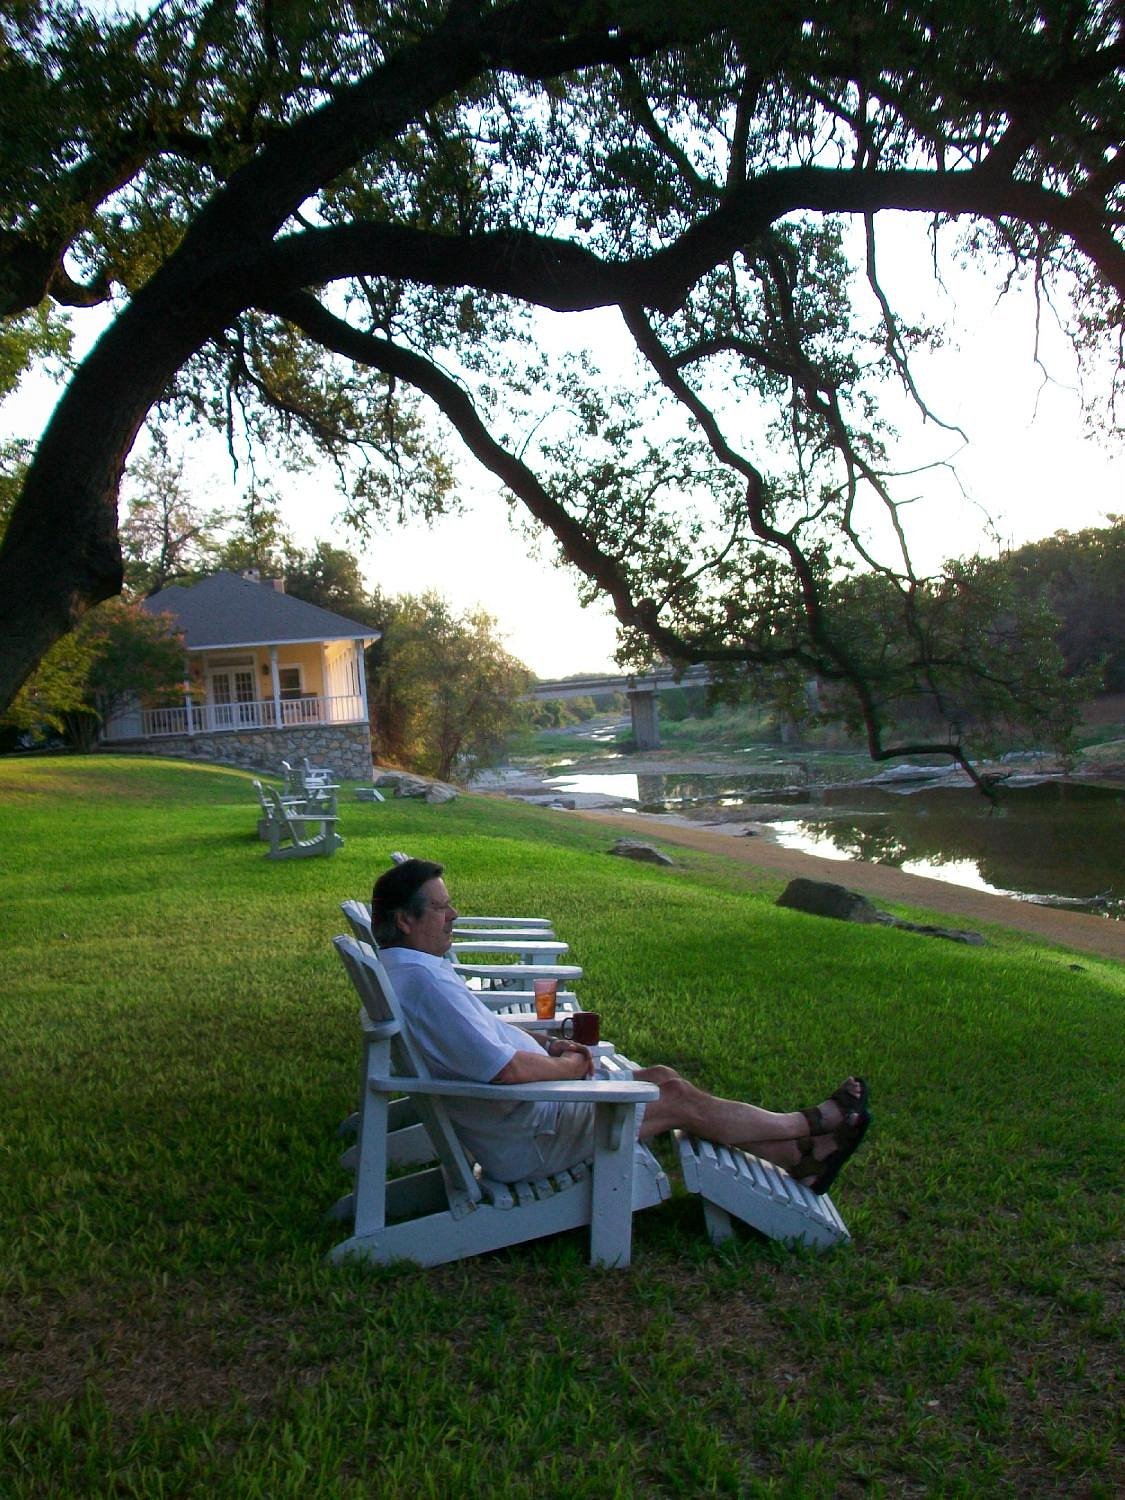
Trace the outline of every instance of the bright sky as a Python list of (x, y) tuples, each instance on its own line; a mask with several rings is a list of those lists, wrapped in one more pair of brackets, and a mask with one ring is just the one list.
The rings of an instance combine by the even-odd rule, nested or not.
[[(995, 306), (980, 277), (951, 274), (960, 322), (959, 345), (917, 364), (918, 381), (933, 410), (966, 429), (972, 444), (956, 456), (964, 497), (946, 474), (921, 474), (899, 493), (919, 496), (905, 514), (918, 566), (934, 567), (945, 557), (995, 551), (984, 516), (990, 513), (1003, 544), (1017, 544), (1062, 530), (1104, 525), (1109, 514), (1125, 512), (1125, 484), (1120, 452), (1083, 436), (1072, 354), (1044, 323), (1043, 341), (1051, 382), (1034, 363), (1032, 310), (1028, 298)], [(357, 554), (369, 583), (392, 593), (436, 590), (461, 609), (481, 606), (495, 616), (508, 648), (542, 678), (613, 668), (614, 622), (604, 606), (580, 607), (575, 579), (553, 560), (549, 548), (538, 558), (512, 526), (495, 482), (466, 455), (457, 462), (467, 512), (427, 526), (417, 522), (362, 543), (334, 520), (340, 507), (330, 473), (280, 482), (285, 519), (302, 546), (322, 538)], [(40, 430), (58, 392), (38, 374), (0, 407), (0, 436), (33, 436)], [(195, 445), (202, 505), (215, 506), (237, 503), (229, 466), (214, 440)], [(887, 289), (900, 300), (921, 299), (928, 312), (944, 299), (921, 261), (896, 254)], [(960, 440), (931, 428), (914, 430), (899, 462), (904, 466), (955, 455)], [(615, 313), (583, 315), (593, 348), (611, 367), (622, 339)], [(561, 319), (545, 314), (545, 337)]]

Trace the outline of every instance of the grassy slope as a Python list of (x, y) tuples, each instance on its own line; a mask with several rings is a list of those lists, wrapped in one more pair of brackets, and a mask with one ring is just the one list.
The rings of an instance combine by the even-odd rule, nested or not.
[[(1113, 1257), (1120, 1244), (1122, 969), (995, 932), (984, 950), (783, 912), (723, 861), (679, 850), (674, 871), (607, 858), (605, 832), (543, 811), (466, 798), (446, 806), (342, 804), (346, 845), (334, 859), (275, 864), (262, 858), (248, 778), (230, 770), (104, 757), (0, 762), (4, 967), (0, 990), (0, 1224), (0, 1469), (8, 1494), (345, 1496), (769, 1494), (773, 1495), (1116, 1493), (1112, 1387), (1121, 1357)], [(851, 1069), (871, 1078), (877, 1124), (835, 1194), (855, 1243), (826, 1259), (791, 1254), (749, 1236), (721, 1255), (706, 1245), (698, 1202), (682, 1196), (637, 1221), (632, 1272), (590, 1274), (580, 1234), (429, 1272), (328, 1270), (320, 1258), (339, 1233), (321, 1215), (343, 1188), (334, 1126), (355, 1105), (356, 1009), (327, 940), (342, 927), (337, 901), (362, 894), (398, 847), (442, 860), (461, 909), (550, 913), (587, 972), (582, 994), (633, 1057), (677, 1063), (698, 1082), (782, 1108), (815, 1101)]]

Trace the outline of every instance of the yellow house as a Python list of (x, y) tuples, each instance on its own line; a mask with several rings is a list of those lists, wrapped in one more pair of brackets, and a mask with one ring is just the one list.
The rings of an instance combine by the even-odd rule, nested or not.
[(214, 573), (191, 586), (171, 586), (148, 598), (141, 607), (151, 614), (168, 614), (183, 635), (186, 655), (183, 704), (149, 709), (136, 704), (106, 720), (102, 743), (161, 754), (182, 755), (275, 771), (282, 760), (308, 758), (331, 766), (341, 776), (367, 779), (372, 772), (364, 652), (380, 636), (377, 630), (285, 594), (283, 580), (262, 580), (255, 574)]

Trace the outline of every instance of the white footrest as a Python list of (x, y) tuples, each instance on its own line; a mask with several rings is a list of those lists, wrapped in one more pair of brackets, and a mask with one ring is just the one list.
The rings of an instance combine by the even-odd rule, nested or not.
[(730, 1216), (737, 1217), (769, 1237), (824, 1250), (851, 1238), (840, 1216), (828, 1195), (815, 1195), (780, 1168), (737, 1148), (724, 1146), (675, 1131), (685, 1187), (703, 1197), (708, 1230), (714, 1243), (731, 1235)]

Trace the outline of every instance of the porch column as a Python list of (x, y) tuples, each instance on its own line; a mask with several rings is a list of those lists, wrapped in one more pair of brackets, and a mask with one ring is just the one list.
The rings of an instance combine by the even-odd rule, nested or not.
[(278, 653), (276, 645), (270, 645), (269, 650), (273, 702), (274, 708), (274, 723), (276, 727), (281, 727), (281, 707), (278, 662)]
[(190, 662), (185, 656), (183, 686), (185, 713), (186, 731), (189, 736), (194, 735), (194, 718), (191, 685)]
[(321, 642), (320, 650), (321, 664), (321, 675), (320, 710), (319, 721), (325, 723), (334, 721), (335, 716), (334, 710), (330, 705), (330, 691), (327, 650), (327, 642)]
[(362, 715), (365, 722), (369, 722), (369, 710), (365, 666), (364, 642), (361, 637), (354, 641)]

